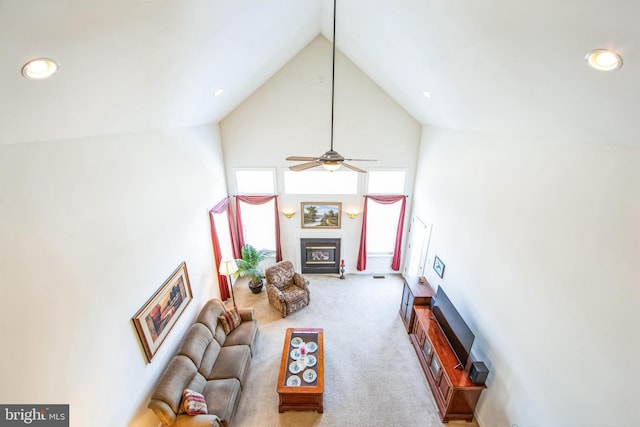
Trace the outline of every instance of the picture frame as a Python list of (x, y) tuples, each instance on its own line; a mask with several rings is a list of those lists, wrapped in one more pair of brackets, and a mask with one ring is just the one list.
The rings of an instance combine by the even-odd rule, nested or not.
[(186, 263), (182, 262), (179, 266), (132, 318), (141, 343), (145, 351), (147, 361), (151, 362), (158, 350), (193, 298)]
[(337, 229), (341, 228), (342, 202), (301, 202), (301, 228), (324, 229)]
[(445, 265), (437, 255), (436, 254), (434, 261), (433, 268), (436, 272), (440, 278), (443, 278), (444, 271), (445, 269)]

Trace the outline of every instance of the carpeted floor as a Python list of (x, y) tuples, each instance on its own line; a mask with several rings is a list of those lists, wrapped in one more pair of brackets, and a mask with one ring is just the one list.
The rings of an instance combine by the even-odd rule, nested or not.
[[(245, 427), (266, 426), (443, 426), (439, 419), (436, 406), (417, 358), (398, 313), (402, 291), (402, 278), (388, 274), (385, 279), (375, 279), (368, 275), (347, 275), (345, 281), (331, 275), (306, 275), (310, 282), (311, 302), (309, 306), (283, 319), (268, 303), (265, 289), (259, 294), (252, 294), (242, 278), (234, 287), (237, 305), (241, 307), (254, 307), (260, 330), (251, 367), (234, 420), (234, 426)], [(276, 387), (285, 332), (288, 327), (319, 327), (324, 329), (325, 385), (323, 414), (309, 411), (290, 411), (279, 414)], [(478, 427), (476, 423), (451, 422), (450, 426)]]

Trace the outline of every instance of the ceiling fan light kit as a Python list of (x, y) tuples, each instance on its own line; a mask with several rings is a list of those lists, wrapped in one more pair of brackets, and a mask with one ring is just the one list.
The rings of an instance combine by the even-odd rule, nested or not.
[(330, 150), (318, 157), (296, 156), (290, 156), (285, 159), (288, 161), (301, 161), (306, 162), (288, 168), (293, 171), (300, 171), (313, 168), (322, 165), (324, 169), (333, 172), (343, 166), (354, 171), (362, 173), (367, 173), (367, 171), (344, 162), (346, 161), (377, 161), (369, 159), (355, 159), (345, 158), (333, 149), (334, 137), (334, 115), (335, 81), (335, 55), (336, 49), (335, 44), (336, 22), (336, 4), (337, 0), (334, 0), (333, 31), (332, 54), (332, 71), (331, 94), (331, 117)]

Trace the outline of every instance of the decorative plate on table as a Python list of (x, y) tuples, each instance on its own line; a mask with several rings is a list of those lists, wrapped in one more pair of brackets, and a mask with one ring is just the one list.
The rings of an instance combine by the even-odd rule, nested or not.
[(318, 348), (317, 344), (314, 342), (310, 342), (306, 343), (306, 348), (308, 352), (315, 352)]
[(299, 377), (296, 375), (292, 375), (287, 379), (286, 384), (287, 386), (296, 387), (301, 385), (301, 381)]
[(312, 355), (307, 355), (306, 358), (306, 366), (308, 367), (312, 367), (316, 365), (317, 361), (316, 357)]
[(289, 364), (289, 371), (294, 374), (295, 374), (299, 373), (302, 369), (302, 367), (296, 362), (298, 361), (294, 361)]
[(317, 374), (314, 370), (310, 369), (306, 369), (303, 374), (303, 378), (305, 382), (310, 383), (316, 380), (317, 376)]
[(299, 359), (301, 356), (300, 350), (297, 348), (293, 348), (295, 349), (291, 350), (290, 355), (292, 359)]
[(303, 339), (299, 337), (294, 337), (291, 341), (291, 345), (294, 347), (298, 347), (304, 343)]

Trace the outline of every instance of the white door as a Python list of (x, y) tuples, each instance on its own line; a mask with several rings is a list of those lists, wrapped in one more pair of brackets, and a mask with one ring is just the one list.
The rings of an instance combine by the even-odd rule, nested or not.
[(423, 276), (426, 263), (426, 258), (432, 225), (424, 222), (418, 217), (412, 218), (409, 234), (409, 243), (407, 249), (407, 261), (405, 264), (403, 275), (407, 280), (418, 277)]

